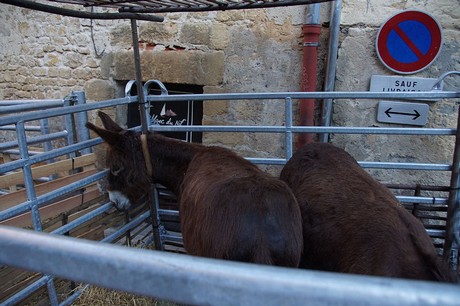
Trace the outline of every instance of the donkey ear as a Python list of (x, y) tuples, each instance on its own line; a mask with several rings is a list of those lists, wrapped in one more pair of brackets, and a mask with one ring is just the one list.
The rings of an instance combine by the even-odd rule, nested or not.
[(112, 131), (102, 128), (99, 127), (95, 125), (90, 122), (87, 122), (86, 125), (87, 128), (93, 131), (98, 135), (111, 146), (114, 146), (118, 144), (122, 141), (122, 135), (117, 132)]
[(98, 114), (101, 119), (103, 124), (106, 129), (117, 133), (122, 131), (125, 130), (121, 127), (114, 121), (105, 113), (101, 111), (99, 111)]

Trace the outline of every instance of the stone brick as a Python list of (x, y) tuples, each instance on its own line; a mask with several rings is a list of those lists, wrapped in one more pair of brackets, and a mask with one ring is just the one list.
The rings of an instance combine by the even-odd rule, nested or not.
[(42, 67), (36, 67), (32, 69), (32, 74), (35, 76), (44, 76), (48, 73), (47, 72), (46, 68)]
[(216, 20), (218, 21), (225, 22), (229, 22), (240, 21), (244, 20), (245, 16), (244, 11), (240, 10), (236, 10), (238, 11), (219, 11), (217, 14)]
[(59, 70), (59, 77), (63, 78), (64, 79), (70, 79), (71, 75), (71, 69), (67, 67), (60, 67)]
[(204, 23), (197, 23), (193, 24), (185, 24), (182, 28), (180, 34), (180, 42), (185, 43), (200, 45), (209, 45), (211, 33), (211, 29), (209, 25)]
[(172, 41), (178, 33), (178, 29), (176, 24), (168, 23), (170, 24), (162, 23), (147, 23), (142, 25), (139, 31), (139, 41), (156, 42), (165, 42)]
[(224, 24), (220, 23), (214, 25), (211, 29), (210, 35), (209, 46), (212, 49), (218, 50), (222, 50), (226, 48), (228, 46), (229, 42), (229, 33), (228, 26)]
[(56, 66), (60, 63), (61, 59), (57, 55), (53, 54), (48, 54), (45, 59), (45, 64), (48, 66)]
[(110, 43), (115, 46), (131, 46), (132, 44), (132, 37), (131, 30), (129, 26), (125, 24), (116, 27), (110, 31)]
[(55, 67), (50, 67), (48, 70), (48, 77), (55, 78), (57, 78), (59, 75), (59, 69)]
[(65, 56), (65, 65), (71, 68), (75, 68), (79, 67), (83, 65), (83, 58), (80, 54), (74, 53), (67, 53)]
[(113, 85), (111, 82), (103, 80), (92, 80), (85, 83), (85, 91), (87, 99), (87, 100), (96, 101), (100, 101), (110, 99), (114, 97), (114, 90)]
[[(204, 85), (217, 85), (223, 81), (223, 71), (224, 56), (223, 52), (219, 51), (210, 52), (194, 51), (182, 52), (184, 51), (168, 51), (170, 52), (157, 53), (145, 52), (141, 54), (141, 61), (143, 80), (158, 79), (164, 82)], [(115, 68), (113, 77), (117, 80), (126, 80), (135, 79), (133, 56), (131, 52), (119, 52), (114, 54), (114, 62), (113, 64)], [(193, 71), (193, 73), (186, 73), (189, 71)]]
[(92, 76), (92, 74), (90, 70), (83, 68), (77, 68), (72, 70), (72, 78), (85, 81), (90, 80)]

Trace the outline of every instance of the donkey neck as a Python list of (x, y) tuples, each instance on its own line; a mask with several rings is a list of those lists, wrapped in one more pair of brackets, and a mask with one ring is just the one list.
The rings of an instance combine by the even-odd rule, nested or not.
[(162, 184), (169, 188), (174, 192), (178, 194), (186, 171), (191, 161), (196, 154), (204, 148), (202, 145), (189, 143), (178, 140), (165, 137), (161, 135), (154, 135), (149, 138), (149, 147), (152, 159), (153, 167), (153, 177), (154, 181)]

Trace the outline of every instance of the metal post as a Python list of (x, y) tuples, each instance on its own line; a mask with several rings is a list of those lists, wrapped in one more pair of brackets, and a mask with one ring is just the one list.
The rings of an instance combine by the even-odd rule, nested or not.
[(288, 96), (285, 100), (285, 129), (286, 127), (285, 136), (285, 149), (286, 161), (290, 159), (291, 158), (293, 154), (292, 145), (292, 99)]
[[(328, 58), (327, 62), (325, 91), (333, 91), (335, 86), (336, 64), (337, 60), (340, 25), (340, 21), (342, 5), (342, 0), (338, 0), (332, 3), (331, 18), (330, 34), (329, 45)], [(326, 99), (323, 101), (322, 114), (322, 120), (321, 125), (326, 126), (331, 126), (332, 117), (333, 99)], [(320, 142), (328, 142), (329, 135), (328, 133), (324, 133), (320, 135)]]
[[(90, 139), (89, 131), (85, 126), (86, 122), (88, 121), (87, 114), (86, 112), (79, 112), (77, 113), (76, 114), (76, 133), (78, 136), (78, 142), (82, 142)], [(77, 91), (72, 93), (76, 96), (76, 105), (82, 105), (86, 104), (86, 100), (85, 93), (84, 91)], [(82, 154), (90, 154), (91, 152), (91, 148), (86, 148), (81, 151)]]
[[(148, 134), (148, 129), (149, 119), (148, 106), (146, 97), (147, 93), (142, 85), (142, 79), (140, 59), (139, 43), (138, 38), (137, 24), (135, 19), (131, 19), (131, 23), (133, 43), (134, 56), (136, 75), (136, 85), (138, 98), (141, 123), (141, 130), (143, 134)], [(152, 228), (154, 237), (155, 247), (156, 249), (163, 250), (163, 246), (160, 233), (161, 230), (159, 222), (158, 205), (158, 197), (155, 186), (152, 184), (148, 194), (151, 216)]]
[(142, 78), (140, 59), (139, 43), (138, 38), (137, 23), (135, 19), (131, 19), (131, 24), (133, 44), (134, 58), (135, 69), (136, 85), (139, 104), (140, 117), (141, 121), (141, 131), (146, 134), (148, 130), (148, 125), (146, 109), (146, 100), (143, 93)]
[(40, 218), (38, 204), (35, 202), (36, 198), (35, 186), (34, 185), (31, 166), (29, 156), (28, 147), (23, 120), (17, 123), (17, 135), (20, 155), (21, 159), (25, 161), (23, 168), (23, 174), (24, 182), (26, 189), (28, 200), (33, 203), (30, 206), (31, 213), (33, 220), (34, 229), (37, 231), (42, 231), (41, 221)]
[(149, 195), (148, 199), (150, 211), (150, 216), (152, 224), (153, 232), (153, 236), (155, 247), (155, 249), (163, 251), (164, 247), (163, 240), (161, 236), (163, 228), (160, 223), (159, 208), (159, 204), (158, 193), (156, 188), (154, 184), (152, 184), (149, 190)]
[(450, 189), (448, 201), (448, 208), (446, 226), (446, 233), (444, 245), (444, 259), (449, 261), (453, 270), (456, 271), (458, 262), (458, 237), (460, 229), (459, 219), (460, 209), (460, 200), (459, 196), (460, 180), (460, 107), (458, 113), (457, 127), (455, 141), (455, 145), (452, 166)]
[[(65, 127), (68, 134), (67, 135), (67, 145), (71, 145), (75, 143), (74, 141), (75, 137), (75, 132), (73, 122), (73, 114), (70, 113), (65, 115)], [(75, 96), (73, 92), (71, 95), (67, 96), (64, 100), (64, 107), (74, 106)], [(68, 158), (73, 158), (76, 156), (75, 152), (72, 152), (68, 154)]]

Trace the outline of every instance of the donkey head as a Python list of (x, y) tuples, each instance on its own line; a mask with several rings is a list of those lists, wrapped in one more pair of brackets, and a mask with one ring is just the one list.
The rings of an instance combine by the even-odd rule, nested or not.
[(107, 167), (110, 169), (107, 179), (108, 183), (107, 189), (111, 200), (119, 210), (125, 210), (129, 208), (131, 204), (139, 200), (148, 191), (151, 181), (151, 179), (147, 173), (139, 133), (123, 129), (106, 114), (100, 111), (98, 114), (105, 128), (101, 128), (89, 122), (85, 126), (90, 129), (100, 136), (108, 145), (106, 160)]

